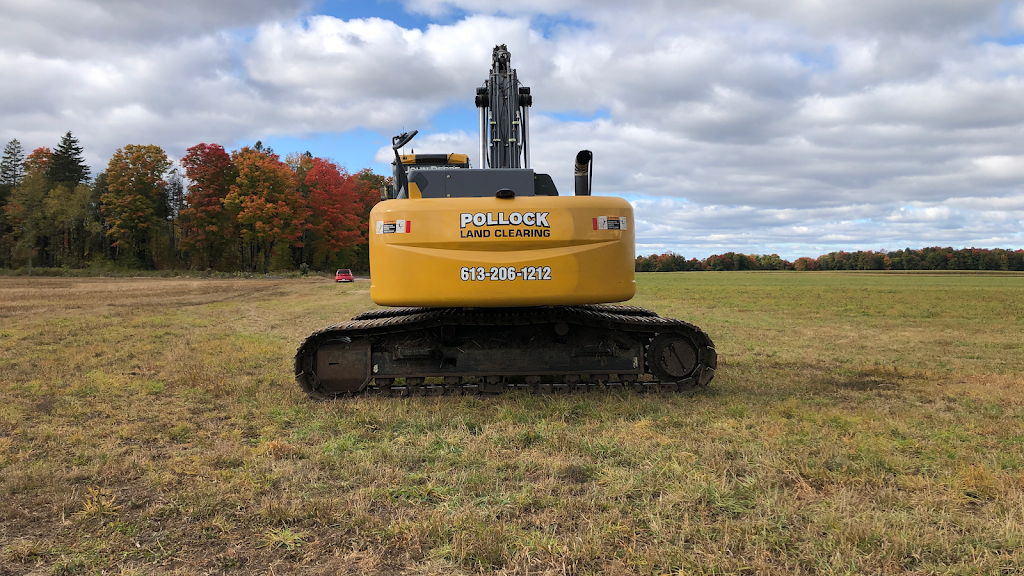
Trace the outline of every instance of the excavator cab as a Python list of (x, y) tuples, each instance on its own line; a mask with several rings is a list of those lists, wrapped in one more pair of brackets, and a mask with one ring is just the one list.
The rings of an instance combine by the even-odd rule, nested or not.
[[(395, 150), (396, 160), (392, 162), (395, 184), (387, 192), (386, 199), (422, 198), (481, 197), (493, 195), (500, 189), (517, 191), (522, 195), (558, 196), (558, 191), (550, 175), (537, 173), (530, 169), (499, 169), (481, 170), (471, 169), (469, 155), (456, 153), (442, 154), (399, 154), (397, 146)], [(408, 144), (416, 134), (416, 130), (394, 137), (395, 146)]]

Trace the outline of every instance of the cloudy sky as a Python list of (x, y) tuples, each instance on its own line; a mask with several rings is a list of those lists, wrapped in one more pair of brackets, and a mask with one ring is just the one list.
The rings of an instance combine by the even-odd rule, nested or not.
[(562, 192), (571, 191), (572, 156), (583, 147), (595, 151), (595, 192), (625, 196), (636, 206), (638, 253), (673, 251), (697, 258), (728, 250), (811, 257), (837, 249), (893, 249), (931, 245), (1024, 248), (1024, 2), (976, 0), (631, 0), (527, 0), (503, 4), (487, 0), (179, 0), (172, 2), (61, 0), (0, 0), (0, 141), (18, 138), (27, 149), (55, 145), (67, 129), (79, 137), (95, 174), (118, 146), (157, 143), (175, 158), (198, 142), (217, 142), (230, 149), (262, 139), (281, 153), (306, 150), (335, 159), (353, 172), (367, 166), (386, 172), (388, 138), (403, 129), (421, 130), (413, 146), (419, 152), (464, 151), (475, 157), (476, 125), (473, 90), (485, 80), (494, 44), (507, 43), (522, 82), (532, 87), (533, 167), (552, 174)]

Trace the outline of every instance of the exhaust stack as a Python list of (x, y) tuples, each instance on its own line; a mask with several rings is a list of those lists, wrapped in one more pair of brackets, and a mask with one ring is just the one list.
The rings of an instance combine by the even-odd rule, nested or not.
[(582, 150), (576, 155), (574, 175), (575, 173), (575, 196), (591, 196), (593, 153), (588, 150)]

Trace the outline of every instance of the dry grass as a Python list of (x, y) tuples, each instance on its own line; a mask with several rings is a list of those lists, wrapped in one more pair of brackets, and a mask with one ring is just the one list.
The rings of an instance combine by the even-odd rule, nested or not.
[(806, 274), (640, 274), (637, 304), (702, 325), (718, 343), (721, 368), (709, 392), (691, 397), (592, 394), (548, 397), (361, 399), (323, 404), (307, 401), (290, 379), (291, 354), (305, 333), (370, 307), (366, 282), (341, 287), (321, 280), (0, 279), (0, 574), (198, 573), (421, 574), (443, 573), (568, 574), (994, 574), (1024, 572), (1024, 283), (1015, 277)]

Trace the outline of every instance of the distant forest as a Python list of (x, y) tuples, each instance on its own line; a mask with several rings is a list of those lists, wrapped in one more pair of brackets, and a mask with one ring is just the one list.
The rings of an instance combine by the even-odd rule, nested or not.
[(1024, 271), (1024, 250), (929, 247), (915, 250), (880, 251), (832, 252), (815, 258), (801, 257), (792, 262), (780, 258), (777, 254), (765, 255), (735, 253), (731, 252), (711, 256), (702, 260), (692, 258), (688, 260), (683, 256), (669, 252), (659, 255), (637, 256), (635, 269), (638, 272), (699, 271), (775, 270), (813, 271), (818, 270), (967, 270)]
[[(115, 151), (104, 171), (92, 176), (83, 159), (83, 147), (69, 131), (53, 150), (42, 146), (26, 154), (17, 139), (6, 144), (0, 164), (0, 268), (79, 268), (172, 270), (183, 269), (262, 273), (278, 270), (327, 271), (340, 267), (368, 271), (368, 217), (388, 179), (367, 169), (352, 175), (331, 160), (293, 152), (283, 159), (259, 142), (228, 153), (221, 145), (201, 143), (189, 148), (177, 169), (160, 147), (153, 145), (127, 145)], [(915, 250), (839, 252), (787, 261), (777, 256), (727, 252), (700, 260), (671, 253), (636, 257), (636, 271), (828, 270), (1024, 270), (1024, 250), (933, 248)]]
[(387, 179), (366, 170), (353, 175), (329, 160), (293, 152), (283, 159), (259, 142), (228, 153), (221, 145), (201, 143), (191, 147), (181, 161), (181, 174), (160, 147), (153, 145), (127, 145), (115, 151), (105, 170), (92, 177), (83, 160), (83, 148), (69, 131), (54, 150), (40, 147), (27, 154), (16, 139), (6, 144), (0, 166), (0, 267), (172, 269), (261, 272), (276, 270), (327, 270), (344, 267), (368, 271), (368, 219), (371, 208), (380, 200), (379, 188)]

